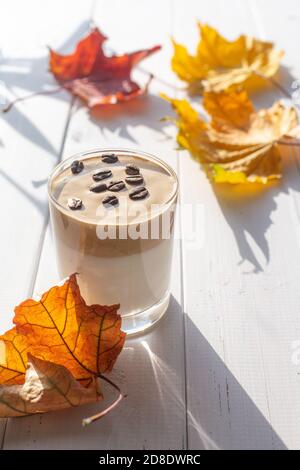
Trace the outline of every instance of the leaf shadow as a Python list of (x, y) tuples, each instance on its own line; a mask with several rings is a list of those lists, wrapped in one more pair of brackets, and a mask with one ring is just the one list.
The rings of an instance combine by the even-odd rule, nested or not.
[[(48, 57), (45, 53), (45, 56), (37, 57), (20, 58), (16, 57), (12, 58), (1, 55), (0, 66), (0, 81), (3, 82), (7, 89), (11, 91), (12, 99), (15, 97), (25, 96), (38, 91), (47, 90), (57, 87), (57, 83), (48, 70)], [(26, 104), (21, 105), (18, 103), (7, 113), (0, 112), (1, 118), (21, 135), (30, 140), (43, 149), (55, 156), (57, 151), (47, 137), (22, 109)], [(88, 29), (89, 25), (89, 21), (83, 21), (67, 40), (66, 40), (59, 49), (64, 51), (74, 46), (74, 44)], [(61, 91), (50, 96), (51, 98), (69, 103), (72, 97), (65, 91)], [(21, 89), (16, 96), (15, 89)]]
[(41, 215), (45, 215), (45, 207), (47, 207), (45, 203), (46, 202), (44, 202), (40, 200), (32, 194), (24, 187), (20, 185), (17, 181), (1, 169), (0, 170), (0, 176), (3, 178), (10, 184), (19, 192), (29, 201), (31, 202), (34, 207), (38, 210)]
[[(300, 176), (299, 167), (300, 149), (283, 147), (282, 149), (283, 169), (283, 175), (281, 181), (267, 183), (266, 185), (253, 183), (236, 185), (224, 184), (214, 184), (213, 188), (216, 198), (224, 216), (234, 235), (239, 251), (241, 259), (240, 264), (248, 261), (253, 268), (252, 273), (258, 273), (264, 271), (264, 264), (268, 265), (271, 255), (267, 236), (267, 232), (273, 223), (272, 218), (272, 213), (277, 209), (277, 200), (281, 193), (289, 194), (291, 190), (300, 194)], [(264, 257), (264, 263), (260, 262), (250, 240), (257, 245)]]
[(241, 259), (240, 264), (244, 263), (247, 260), (253, 267), (253, 272), (258, 273), (263, 271), (263, 267), (257, 258), (249, 241), (249, 237), (253, 240), (260, 249), (264, 256), (266, 264), (270, 259), (270, 252), (266, 234), (272, 223), (271, 213), (276, 209), (277, 205), (275, 200), (279, 191), (277, 182), (264, 187), (254, 184), (250, 186), (250, 184), (245, 188), (240, 185), (233, 187), (230, 185), (214, 185), (213, 188), (219, 205), (225, 218), (233, 233), (238, 247)]
[(129, 140), (134, 143), (138, 143), (136, 139), (130, 129), (139, 126), (144, 126), (161, 134), (163, 138), (167, 138), (164, 134), (160, 120), (171, 111), (168, 104), (158, 96), (150, 93), (136, 99), (113, 105), (98, 107), (92, 110), (89, 117), (92, 123), (98, 126), (102, 134), (105, 135), (105, 131), (108, 130), (122, 138)]
[(279, 86), (292, 96), (293, 91), (294, 91), (292, 86), (296, 79), (292, 73), (289, 67), (281, 65), (278, 71), (271, 81), (267, 80), (262, 81), (263, 86), (256, 90), (252, 94), (250, 90), (250, 97), (254, 104), (258, 108), (264, 108), (271, 107), (275, 101), (280, 99), (285, 100), (287, 105), (290, 106), (292, 104), (288, 98), (284, 94), (280, 89), (275, 86), (274, 82), (279, 84)]

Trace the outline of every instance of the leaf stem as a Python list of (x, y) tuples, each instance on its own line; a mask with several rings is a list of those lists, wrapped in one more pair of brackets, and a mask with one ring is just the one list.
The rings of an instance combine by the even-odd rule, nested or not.
[(63, 89), (64, 88), (63, 86), (59, 86), (59, 87), (49, 90), (47, 90), (35, 92), (34, 93), (19, 97), (11, 101), (6, 107), (1, 110), (5, 113), (9, 111), (16, 103), (27, 100), (39, 95), (44, 95), (53, 94)]
[(117, 384), (116, 385), (113, 381), (102, 374), (99, 374), (97, 377), (105, 381), (118, 391), (120, 393), (122, 393), (120, 388)]
[(186, 87), (178, 87), (162, 79), (155, 75), (156, 74), (151, 73), (142, 67), (140, 66), (138, 66), (135, 68), (144, 74), (151, 76), (152, 78), (153, 79), (165, 86), (175, 91), (186, 91)]
[(86, 426), (100, 419), (106, 415), (117, 406), (120, 401), (126, 396), (121, 393), (120, 392), (116, 400), (109, 406), (104, 410), (90, 417), (86, 418), (82, 420), (82, 425), (85, 426)]
[(122, 399), (126, 397), (121, 391), (121, 390), (117, 384), (116, 384), (105, 376), (101, 374), (98, 377), (110, 384), (110, 385), (118, 391), (118, 397), (114, 400), (112, 404), (102, 411), (90, 417), (86, 418), (82, 420), (82, 426), (86, 426), (100, 419), (106, 415), (115, 408)]

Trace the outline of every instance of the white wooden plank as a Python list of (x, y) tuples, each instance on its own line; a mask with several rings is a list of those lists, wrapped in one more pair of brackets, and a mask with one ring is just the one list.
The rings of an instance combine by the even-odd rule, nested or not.
[[(181, 305), (180, 249), (176, 243), (172, 285), (173, 298), (166, 316), (154, 330), (140, 338), (127, 341), (117, 365), (119, 379), (122, 383), (126, 379), (127, 398), (116, 410), (102, 420), (85, 429), (81, 428), (81, 418), (99, 409), (99, 405), (36, 417), (9, 422), (5, 442), (5, 448), (47, 449), (123, 449), (130, 448), (161, 449), (168, 448), (179, 449), (185, 446), (185, 396), (183, 324)], [(114, 108), (109, 115), (107, 110), (92, 117), (85, 108), (78, 109), (72, 117), (64, 151), (64, 157), (87, 148), (117, 146), (144, 149), (159, 155), (173, 166), (177, 165), (174, 141), (163, 135), (158, 120), (169, 112), (168, 105), (158, 98), (158, 91), (170, 92), (169, 87), (154, 79), (149, 97), (144, 99)], [(126, 51), (159, 43), (167, 44), (163, 51), (147, 61), (144, 66), (165, 81), (172, 80), (168, 65), (170, 50), (169, 40), (171, 17), (170, 2), (152, 2), (135, 0), (128, 3), (114, 0), (109, 2), (98, 2), (94, 17), (96, 22), (113, 41), (113, 49)], [(48, 230), (43, 249), (35, 290), (41, 292), (57, 279), (50, 231)], [(145, 79), (145, 75), (139, 74), (140, 79)]]
[[(285, 172), (285, 176), (277, 202), (276, 217), (274, 221), (275, 228), (270, 246), (279, 256), (274, 256), (274, 261), (272, 273), (273, 285), (279, 284), (280, 288), (272, 301), (276, 306), (275, 317), (273, 327), (277, 334), (273, 341), (272, 347), (268, 347), (268, 356), (273, 357), (273, 361), (269, 360), (265, 362), (265, 370), (266, 382), (270, 391), (270, 407), (273, 424), (289, 449), (299, 449), (300, 442), (299, 431), (300, 406), (298, 401), (300, 387), (299, 376), (299, 364), (295, 364), (292, 360), (293, 344), (299, 343), (300, 333), (300, 324), (299, 315), (300, 299), (295, 281), (299, 276), (300, 270), (299, 266), (300, 256), (299, 248), (300, 212), (300, 174), (299, 169), (300, 153), (298, 148), (292, 147), (287, 154), (291, 160)], [(300, 13), (299, 2), (288, 0), (284, 6), (278, 1), (272, 2), (265, 0), (261, 2), (252, 1), (251, 6), (255, 19), (256, 26), (261, 25), (261, 37), (270, 39), (286, 52), (283, 61), (284, 66), (278, 78), (289, 92), (293, 92), (292, 83), (299, 77), (300, 69), (299, 56), (295, 41), (298, 31), (297, 23)], [(291, 235), (286, 236), (285, 226), (290, 228)], [(276, 368), (280, 371), (278, 375)], [(285, 248), (282, 250), (283, 243)]]
[[(299, 274), (299, 220), (294, 213), (299, 202), (288, 193), (298, 191), (299, 177), (294, 168), (286, 171), (282, 184), (244, 197), (240, 188), (211, 187), (196, 162), (191, 160), (187, 152), (183, 152), (180, 157), (181, 193), (184, 202), (203, 204), (205, 216), (203, 247), (197, 252), (184, 243), (183, 253), (185, 310), (187, 315), (186, 331), (187, 361), (188, 445), (193, 448), (254, 449), (272, 449), (299, 448), (299, 377), (291, 360), (291, 342), (299, 337), (299, 296), (296, 285)], [(173, 32), (177, 40), (193, 46), (196, 42), (195, 20), (199, 19), (216, 27), (231, 39), (241, 33), (260, 34), (263, 22), (259, 22), (246, 2), (230, 1), (176, 2)], [(258, 16), (263, 3), (270, 26), (277, 15), (281, 33), (289, 47), (291, 39), (288, 19), (294, 2), (257, 2)], [(278, 36), (276, 22), (271, 31), (274, 38)], [(257, 103), (265, 103), (261, 96)]]
[[(70, 98), (67, 93), (60, 92), (56, 95), (39, 96), (17, 105), (7, 114), (1, 114), (0, 131), (1, 140), (0, 155), (1, 162), (0, 167), (2, 209), (2, 221), (0, 237), (0, 291), (1, 307), (0, 327), (3, 332), (10, 327), (14, 308), (20, 301), (32, 294), (32, 285), (39, 260), (41, 245), (48, 216), (48, 210), (46, 194), (46, 179), (50, 170), (58, 161), (70, 107)], [(35, 0), (24, 2), (13, 0), (2, 5), (0, 23), (1, 60), (0, 65), (1, 96), (13, 97), (25, 95), (40, 90), (44, 87), (57, 86), (48, 71), (46, 44), (56, 47), (61, 44), (68, 45), (65, 41), (72, 33), (76, 37), (86, 26), (91, 2), (76, 1), (72, 2), (47, 1), (42, 3)], [(0, 434), (4, 430), (5, 422), (1, 421)], [(72, 16), (67, 13), (72, 6)], [(68, 26), (64, 19), (69, 16)]]
[[(30, 289), (33, 266), (38, 262), (37, 251), (47, 211), (47, 206), (45, 182), (50, 170), (57, 162), (68, 116), (70, 99), (66, 92), (51, 96), (39, 96), (17, 105), (7, 114), (1, 114), (1, 165), (0, 172), (2, 197), (5, 197), (5, 205), (2, 209), (5, 230), (1, 230), (1, 258), (0, 289), (2, 315), (1, 320), (1, 329), (9, 327), (13, 306), (25, 297)], [(67, 5), (60, 8), (61, 16), (56, 17), (60, 2), (44, 2), (43, 6), (37, 1), (24, 2), (12, 1), (6, 3), (1, 16), (1, 40), (2, 54), (0, 66), (0, 78), (3, 82), (0, 94), (12, 98), (40, 90), (45, 86), (55, 86), (55, 82), (48, 72), (46, 44), (50, 43), (56, 46), (72, 33), (78, 33), (87, 26), (84, 14), (87, 7), (82, 8), (80, 2), (73, 2), (73, 19), (70, 20), (69, 26), (65, 26), (62, 18), (67, 11)]]

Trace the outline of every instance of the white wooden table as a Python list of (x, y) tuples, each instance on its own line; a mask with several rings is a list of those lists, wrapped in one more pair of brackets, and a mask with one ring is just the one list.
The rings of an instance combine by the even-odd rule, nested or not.
[[(300, 447), (300, 368), (294, 348), (300, 348), (300, 175), (295, 151), (281, 184), (257, 193), (247, 199), (240, 198), (238, 187), (226, 193), (221, 189), (214, 190), (198, 166), (187, 153), (176, 151), (174, 127), (160, 124), (159, 119), (170, 113), (169, 106), (158, 97), (160, 91), (173, 95), (176, 79), (170, 69), (171, 46), (170, 35), (194, 48), (197, 38), (196, 19), (208, 22), (232, 38), (243, 32), (274, 41), (287, 52), (283, 64), (291, 68), (287, 86), (300, 75), (299, 37), (300, 7), (298, 0), (184, 0), (112, 0), (106, 1), (60, 0), (10, 0), (2, 3), (0, 19), (0, 66), (1, 94), (11, 97), (23, 95), (55, 84), (47, 69), (47, 45), (69, 52), (92, 20), (110, 37), (109, 46), (119, 53), (160, 43), (164, 48), (142, 64), (143, 69), (156, 73), (148, 98), (117, 107), (109, 116), (100, 113), (96, 118), (64, 92), (48, 96), (41, 96), (17, 105), (9, 114), (1, 115), (0, 132), (1, 227), (0, 232), (0, 325), (2, 331), (10, 327), (14, 307), (22, 300), (45, 290), (58, 280), (53, 252), (46, 193), (46, 180), (51, 169), (61, 159), (86, 148), (117, 146), (140, 148), (161, 156), (177, 170), (180, 180), (182, 202), (192, 202), (203, 206), (203, 243), (194, 249), (185, 241), (177, 241), (173, 267), (172, 300), (168, 313), (156, 329), (141, 339), (128, 341), (119, 359), (116, 373), (129, 395), (108, 417), (86, 428), (81, 428), (81, 418), (99, 409), (99, 404), (72, 410), (0, 422), (0, 441), (5, 449), (182, 449), (294, 449)], [(269, 105), (277, 95), (270, 90), (257, 104)], [(145, 80), (144, 73), (136, 72), (138, 80)]]

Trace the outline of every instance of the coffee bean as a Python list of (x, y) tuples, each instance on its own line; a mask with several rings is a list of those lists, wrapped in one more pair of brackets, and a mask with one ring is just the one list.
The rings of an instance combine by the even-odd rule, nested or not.
[(74, 197), (75, 198), (69, 198), (68, 201), (68, 207), (72, 210), (77, 210), (82, 208), (82, 200), (78, 198)]
[(120, 191), (126, 187), (124, 182), (121, 180), (119, 181), (111, 181), (108, 186), (108, 190), (115, 192), (116, 192)]
[(143, 186), (144, 187), (141, 187), (134, 189), (130, 191), (129, 196), (132, 200), (140, 200), (146, 198), (149, 194), (148, 190)]
[(91, 191), (97, 193), (103, 192), (107, 190), (107, 185), (104, 183), (95, 183), (91, 185), (89, 189)]
[(115, 163), (118, 161), (118, 156), (115, 154), (103, 154), (101, 157), (102, 162), (110, 164)]
[(126, 165), (126, 169), (125, 170), (126, 174), (131, 175), (138, 175), (140, 172), (140, 170), (136, 165), (132, 163), (131, 165), (131, 163)]
[(81, 172), (83, 170), (84, 166), (84, 165), (82, 161), (74, 160), (71, 165), (71, 170), (73, 174), (77, 174)]
[(112, 176), (112, 174), (111, 170), (99, 170), (93, 174), (92, 177), (94, 180), (95, 181), (100, 181), (104, 179), (106, 179)]
[(103, 205), (111, 205), (115, 206), (118, 205), (118, 198), (116, 196), (112, 195), (107, 195), (102, 201)]
[(130, 175), (125, 178), (126, 183), (130, 184), (131, 185), (137, 185), (145, 183), (142, 175)]

